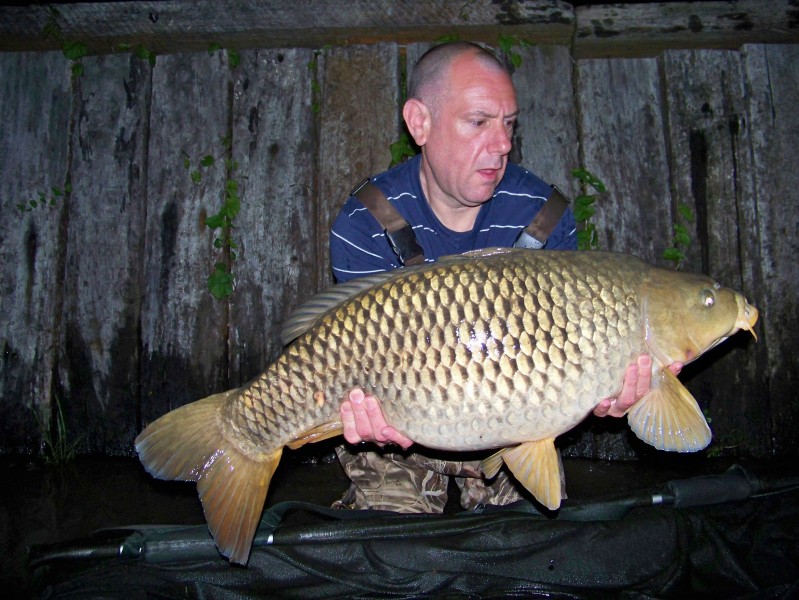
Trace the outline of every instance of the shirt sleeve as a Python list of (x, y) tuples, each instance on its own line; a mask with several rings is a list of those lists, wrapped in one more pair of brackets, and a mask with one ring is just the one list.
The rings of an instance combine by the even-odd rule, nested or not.
[(338, 215), (331, 230), (329, 243), (331, 265), (334, 277), (338, 283), (364, 276), (393, 269), (399, 266), (387, 241), (383, 229), (363, 204), (354, 197), (350, 197)]

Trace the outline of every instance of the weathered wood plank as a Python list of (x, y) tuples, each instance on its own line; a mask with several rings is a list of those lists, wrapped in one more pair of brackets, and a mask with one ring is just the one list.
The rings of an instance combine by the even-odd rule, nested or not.
[(38, 206), (28, 212), (21, 212), (15, 205), (39, 198), (40, 193), (52, 198), (52, 187), (65, 191), (68, 171), (68, 146), (72, 95), (68, 66), (60, 53), (0, 54), (0, 208), (0, 310), (2, 325), (0, 329), (0, 399), (0, 452), (38, 452), (44, 448), (39, 423), (46, 428), (56, 407), (51, 402), (55, 352), (60, 324), (64, 240), (61, 227), (69, 198), (58, 198), (54, 207)]
[(523, 0), (501, 3), (485, 0), (402, 0), (387, 2), (376, 0), (298, 0), (292, 3), (251, 0), (199, 0), (188, 3), (179, 1), (78, 3), (58, 6), (59, 15), (55, 20), (49, 6), (0, 7), (0, 50), (55, 49), (61, 47), (56, 37), (43, 38), (42, 33), (49, 24), (57, 22), (65, 39), (82, 41), (92, 52), (107, 53), (120, 44), (140, 44), (159, 53), (207, 49), (212, 41), (227, 47), (256, 48), (321, 47), (328, 44), (368, 44), (386, 41), (401, 43), (435, 40), (445, 35), (458, 34), (464, 39), (496, 40), (501, 28), (539, 43), (569, 44), (574, 29), (574, 14), (571, 5), (560, 0)]
[(764, 289), (760, 292), (762, 317), (758, 330), (768, 352), (769, 411), (773, 426), (773, 450), (775, 454), (795, 456), (799, 447), (799, 403), (796, 390), (799, 386), (799, 361), (796, 350), (797, 332), (799, 328), (799, 243), (796, 236), (799, 231), (799, 204), (796, 200), (796, 191), (799, 187), (799, 171), (796, 167), (796, 142), (799, 137), (799, 46), (757, 46), (744, 46), (743, 53), (754, 169), (755, 212), (745, 216), (738, 225), (751, 239), (756, 237), (760, 246), (761, 285)]
[(575, 55), (579, 58), (595, 57), (654, 56), (667, 49), (712, 48), (736, 49), (747, 43), (761, 42), (770, 43), (799, 43), (799, 12), (793, 0), (735, 0), (712, 2), (674, 2), (594, 5), (577, 7), (576, 12), (577, 22), (574, 45)]
[(334, 48), (320, 56), (318, 60), (320, 93), (319, 175), (317, 197), (316, 234), (318, 270), (318, 284), (321, 289), (333, 283), (329, 263), (329, 232), (335, 217), (351, 189), (363, 178), (385, 170), (391, 164), (390, 144), (398, 139), (399, 131), (398, 50), (395, 44), (381, 44), (372, 46), (355, 46), (343, 48)]
[(670, 238), (672, 217), (668, 162), (663, 128), (660, 84), (657, 63), (655, 59), (593, 60), (578, 61), (579, 128), (583, 145), (583, 164), (607, 185), (608, 193), (596, 201), (597, 211), (592, 220), (597, 225), (601, 249), (630, 252), (652, 262), (658, 262)]
[(574, 198), (579, 189), (576, 181), (571, 175), (571, 170), (579, 166), (574, 90), (572, 74), (572, 60), (568, 48), (560, 46), (535, 46), (517, 50), (522, 58), (520, 66), (514, 70), (513, 76), (520, 113), (519, 122), (514, 139), (513, 159), (549, 183), (556, 185), (567, 195)]
[(126, 55), (86, 58), (84, 73), (77, 82), (76, 117), (72, 140), (73, 149), (70, 173), (72, 188), (69, 207), (63, 317), (58, 363), (60, 395), (69, 430), (81, 429), (81, 450), (111, 454), (128, 454), (136, 433), (139, 387), (138, 377), (141, 264), (144, 230), (144, 187), (150, 68), (148, 62)]
[(315, 293), (319, 267), (316, 256), (314, 183), (316, 150), (313, 130), (316, 117), (311, 107), (311, 73), (307, 66), (314, 55), (309, 49), (243, 51), (241, 64), (235, 71), (233, 118), (233, 156), (238, 163), (239, 187), (242, 198), (242, 208), (234, 235), (241, 247), (233, 267), (238, 281), (231, 305), (231, 376), (233, 385), (241, 384), (263, 370), (265, 364), (280, 352), (279, 326), (301, 299)]
[[(702, 50), (698, 51), (669, 51), (661, 57), (667, 108), (667, 132), (674, 202), (687, 205), (696, 217), (693, 223), (681, 222), (689, 228), (693, 241), (687, 252), (684, 270), (707, 273), (723, 284), (744, 292), (755, 305), (763, 303), (762, 288), (757, 274), (760, 255), (754, 224), (756, 210), (751, 157), (751, 124), (746, 113), (746, 92), (740, 52)], [(687, 368), (683, 378), (711, 418), (714, 432), (714, 452), (734, 451), (764, 457), (770, 453), (772, 431), (768, 406), (763, 400), (767, 393), (766, 348), (742, 333), (704, 357), (698, 365)]]
[[(228, 323), (227, 303), (215, 299), (208, 291), (206, 281), (219, 257), (212, 245), (213, 235), (205, 225), (205, 216), (215, 214), (222, 204), (226, 177), (224, 166), (225, 140), (229, 136), (230, 71), (224, 54), (193, 53), (159, 57), (153, 72), (151, 117), (148, 150), (147, 210), (142, 311), (142, 416), (144, 424), (171, 409), (228, 387), (226, 342)], [(212, 167), (203, 171), (201, 184), (194, 184), (183, 165), (184, 153), (190, 158), (193, 170), (205, 155), (220, 157)]]

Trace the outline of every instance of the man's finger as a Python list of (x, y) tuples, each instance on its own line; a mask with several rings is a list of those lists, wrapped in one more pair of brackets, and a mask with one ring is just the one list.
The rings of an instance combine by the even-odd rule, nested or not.
[(344, 401), (339, 409), (343, 427), (343, 435), (346, 441), (352, 444), (356, 444), (362, 441), (361, 437), (357, 432), (353, 410), (350, 401)]
[(595, 408), (593, 412), (595, 416), (600, 417), (608, 416), (607, 415), (610, 410), (612, 403), (610, 399), (603, 399)]
[(644, 396), (649, 392), (651, 384), (651, 373), (652, 361), (649, 354), (642, 354), (637, 358), (638, 376), (635, 389), (636, 393), (634, 398), (630, 405)]

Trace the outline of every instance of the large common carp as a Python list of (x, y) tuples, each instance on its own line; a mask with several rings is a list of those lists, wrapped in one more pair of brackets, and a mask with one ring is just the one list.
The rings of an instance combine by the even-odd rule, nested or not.
[(338, 405), (356, 385), (379, 398), (388, 423), (421, 445), (444, 450), (501, 449), (483, 464), (486, 475), (492, 476), (504, 462), (519, 481), (546, 507), (557, 508), (562, 497), (560, 464), (553, 440), (583, 420), (601, 400), (619, 392), (626, 367), (645, 351), (653, 357), (652, 391), (632, 407), (627, 416), (632, 430), (647, 443), (664, 450), (697, 451), (710, 444), (710, 430), (695, 399), (664, 366), (676, 361), (688, 363), (742, 328), (751, 331), (759, 313), (739, 294), (703, 276), (656, 268), (632, 256), (618, 253), (490, 249), (444, 258), (435, 263), (388, 272), (336, 286), (312, 299), (284, 326), (284, 340), (295, 340), (260, 376), (244, 386), (180, 407), (150, 424), (136, 439), (136, 448), (147, 471), (158, 478), (196, 481), (208, 524), (219, 550), (233, 561), (245, 564), (271, 479), (285, 445), (294, 448), (342, 433)]

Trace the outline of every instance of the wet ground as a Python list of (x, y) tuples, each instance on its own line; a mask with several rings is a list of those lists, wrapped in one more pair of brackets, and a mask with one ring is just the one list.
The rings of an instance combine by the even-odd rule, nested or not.
[[(2, 577), (0, 584), (4, 597), (23, 598), (32, 596), (35, 583), (26, 563), (31, 546), (60, 542), (85, 537), (98, 529), (147, 524), (203, 524), (204, 520), (193, 483), (158, 481), (146, 474), (136, 458), (102, 458), (80, 457), (65, 465), (55, 467), (32, 458), (0, 456), (2, 483), (0, 490), (0, 541), (3, 553)], [(564, 461), (569, 498), (590, 498), (610, 493), (645, 489), (670, 480), (709, 474), (721, 474), (735, 461), (763, 476), (799, 476), (799, 468), (794, 461), (751, 461), (688, 455), (659, 455), (641, 461), (620, 462), (568, 459)], [(268, 497), (267, 506), (286, 500), (299, 500), (328, 506), (342, 495), (348, 484), (330, 447), (310, 454), (289, 453), (276, 474)], [(454, 512), (457, 508), (451, 501), (447, 508)]]

